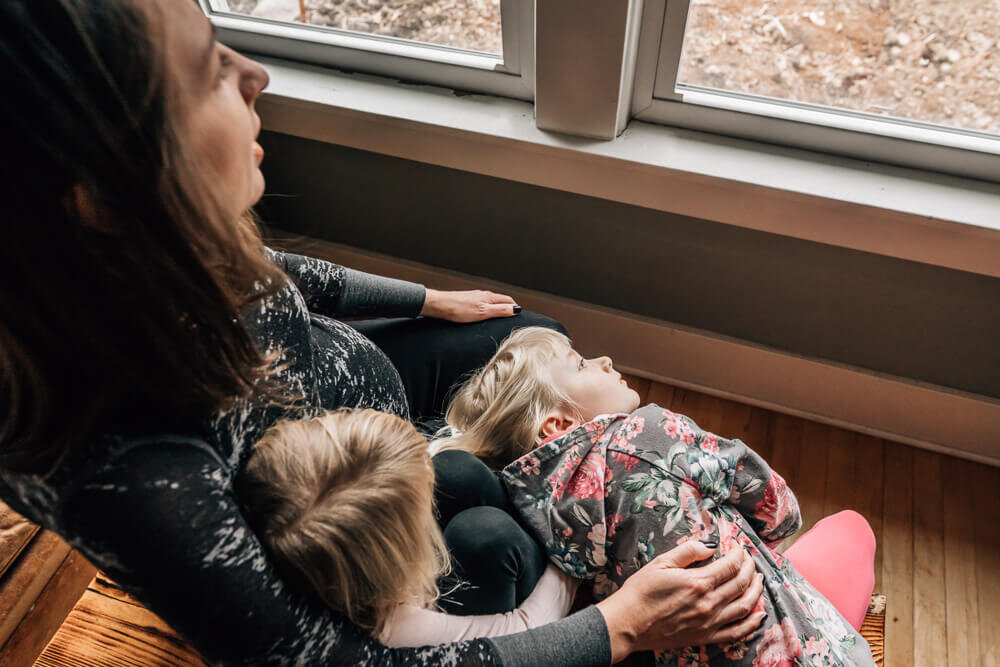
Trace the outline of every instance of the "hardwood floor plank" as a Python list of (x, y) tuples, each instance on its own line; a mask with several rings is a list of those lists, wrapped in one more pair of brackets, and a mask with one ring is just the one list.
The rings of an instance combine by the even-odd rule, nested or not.
[(694, 414), (688, 414), (703, 430), (717, 435), (722, 425), (723, 409), (723, 400), (719, 398), (711, 396), (705, 394), (695, 393), (694, 398)]
[(814, 422), (803, 421), (801, 440), (797, 449), (799, 461), (794, 482), (787, 480), (798, 500), (802, 516), (802, 528), (782, 545), (786, 549), (790, 547), (824, 515), (828, 455), (831, 427)]
[(78, 551), (70, 551), (46, 585), (0, 651), (0, 665), (24, 665), (31, 664), (62, 625), (95, 573), (95, 569)]
[[(774, 427), (771, 433), (770, 441), (772, 454), (769, 460), (772, 469), (784, 478), (788, 485), (798, 497), (800, 492), (800, 452), (802, 445), (802, 436), (804, 423), (801, 419), (781, 414), (776, 414), (774, 420)], [(782, 552), (790, 546), (794, 540), (790, 538), (777, 547), (777, 551)]]
[(649, 402), (647, 398), (650, 389), (651, 381), (647, 379), (632, 375), (623, 373), (622, 375), (630, 387), (639, 394), (639, 405), (641, 406), (645, 405)]
[(882, 590), (887, 596), (886, 645), (885, 663), (887, 667), (912, 667), (914, 663), (913, 560), (913, 499), (914, 489), (913, 466), (913, 449), (900, 444), (887, 442), (885, 446), (883, 513), (883, 545)]
[(667, 409), (671, 409), (675, 389), (673, 386), (658, 382), (651, 382), (646, 398), (645, 403), (653, 403)]
[(719, 428), (718, 435), (731, 439), (739, 439), (770, 463), (770, 457), (771, 451), (769, 435), (771, 424), (771, 413), (745, 404), (727, 400), (722, 400), (722, 416)]
[(669, 407), (670, 411), (688, 416), (698, 422), (697, 418), (698, 406), (697, 408), (698, 393), (691, 390), (675, 387), (673, 392), (671, 405), (662, 407)]
[(937, 667), (947, 664), (948, 655), (944, 560), (944, 536), (942, 494), (941, 454), (916, 449), (913, 453), (914, 500), (913, 505), (913, 576), (914, 626), (921, 630), (914, 633), (914, 667)]
[(971, 481), (974, 491), (974, 502), (970, 509), (974, 514), (976, 542), (975, 549), (976, 584), (978, 592), (978, 600), (980, 652), (980, 663), (985, 667), (1000, 667), (1000, 522), (996, 520), (997, 491), (1000, 487), (1000, 469), (978, 465)]
[(975, 514), (969, 509), (976, 507), (973, 487), (970, 483), (976, 476), (978, 465), (950, 457), (942, 457), (943, 514), (945, 574), (947, 653), (949, 667), (976, 667), (980, 662), (980, 647), (978, 599), (976, 584)]
[(854, 490), (856, 486), (856, 472), (855, 461), (858, 449), (857, 434), (843, 429), (831, 428), (829, 434), (826, 483), (822, 516), (828, 516), (846, 509), (852, 509), (860, 512), (860, 508), (856, 505)]
[(35, 663), (36, 667), (99, 666), (109, 665), (134, 666), (152, 666), (205, 665), (199, 655), (179, 637), (155, 614), (121, 596), (114, 588), (97, 582), (88, 589), (66, 621)]
[(23, 550), (5, 574), (0, 587), (0, 609), (3, 613), (0, 617), (0, 651), (18, 628), (19, 624), (29, 613), (44, 590), (71, 550), (69, 546), (55, 534), (48, 531), (40, 531)]
[(854, 482), (852, 506), (867, 519), (875, 536), (877, 546), (875, 556), (875, 580), (874, 593), (885, 593), (882, 580), (883, 560), (883, 492), (884, 470), (884, 441), (875, 437), (859, 434), (856, 439), (854, 453)]
[(730, 401), (722, 401), (721, 404), (722, 411), (719, 429), (716, 434), (727, 439), (739, 439), (745, 441), (745, 435), (750, 426), (751, 410), (750, 406)]
[(775, 413), (758, 407), (751, 407), (749, 426), (745, 432), (745, 437), (740, 438), (749, 445), (770, 464), (773, 453), (773, 434)]
[(116, 599), (126, 604), (138, 607), (144, 607), (141, 603), (129, 594), (117, 584), (108, 578), (104, 573), (99, 571), (94, 580), (89, 587), (89, 589), (106, 597)]
[(799, 451), (802, 445), (802, 432), (804, 422), (797, 418), (781, 414), (776, 414), (774, 420), (773, 428), (770, 434), (770, 441), (772, 453), (770, 462), (773, 469), (784, 478), (789, 485), (793, 485), (798, 481)]
[(39, 530), (39, 527), (21, 516), (5, 504), (0, 501), (0, 576), (2, 576)]

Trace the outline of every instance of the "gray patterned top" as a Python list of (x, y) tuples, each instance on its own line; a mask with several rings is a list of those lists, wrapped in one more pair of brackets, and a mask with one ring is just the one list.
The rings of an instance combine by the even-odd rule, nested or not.
[[(310, 597), (289, 588), (277, 573), (241, 513), (232, 482), (249, 455), (249, 448), (276, 420), (289, 414), (281, 409), (248, 400), (201, 423), (194, 434), (157, 433), (129, 438), (111, 434), (79, 447), (48, 479), (0, 471), (0, 495), (16, 512), (57, 533), (190, 641), (209, 661), (227, 664), (436, 665), (526, 665), (560, 645), (551, 665), (609, 664), (609, 642), (601, 614), (593, 608), (552, 626), (502, 640), (478, 640), (421, 649), (388, 649)], [(245, 322), (263, 350), (277, 352), (286, 365), (280, 378), (315, 406), (296, 413), (306, 415), (318, 408), (362, 405), (407, 416), (407, 405), (402, 383), (390, 361), (367, 339), (332, 317), (351, 314), (416, 315), (423, 304), (423, 287), (363, 274), (315, 259), (274, 252), (272, 257), (295, 282), (245, 315)]]
[(718, 557), (733, 549), (746, 549), (764, 578), (765, 591), (758, 604), (768, 612), (765, 622), (746, 640), (727, 645), (693, 646), (656, 655), (658, 666), (667, 667), (705, 665), (739, 665), (745, 667), (773, 667), (797, 665), (861, 666), (874, 664), (867, 643), (820, 592), (811, 585), (773, 548), (802, 525), (797, 500), (778, 473), (742, 441), (725, 439), (702, 430), (690, 419), (650, 403), (631, 414), (602, 415), (546, 443), (505, 468), (502, 477), (517, 508), (558, 567), (571, 576), (594, 580), (594, 596), (599, 599), (616, 591), (627, 578), (658, 555), (688, 540), (712, 540), (719, 544)]

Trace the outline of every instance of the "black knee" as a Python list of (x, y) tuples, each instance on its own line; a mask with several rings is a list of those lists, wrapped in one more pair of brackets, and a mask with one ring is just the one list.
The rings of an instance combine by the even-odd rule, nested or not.
[(435, 474), (435, 496), (440, 524), (444, 529), (458, 513), (473, 507), (490, 506), (505, 510), (510, 507), (504, 489), (494, 473), (474, 455), (460, 450), (446, 450), (434, 456), (432, 460)]
[(467, 509), (455, 516), (445, 529), (444, 536), (450, 552), (456, 575), (469, 585), (468, 591), (461, 596), (464, 607), (462, 613), (496, 613), (513, 609), (527, 598), (543, 572), (547, 561), (543, 550), (508, 513), (497, 508), (484, 506)]
[(529, 311), (524, 311), (511, 319), (516, 323), (512, 330), (528, 327), (543, 327), (551, 329), (568, 336), (568, 332), (564, 326), (559, 322), (552, 318), (542, 314)]

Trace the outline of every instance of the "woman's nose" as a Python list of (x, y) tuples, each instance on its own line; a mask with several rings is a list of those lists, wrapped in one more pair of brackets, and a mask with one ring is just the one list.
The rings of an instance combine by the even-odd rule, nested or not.
[(252, 104), (269, 83), (269, 76), (266, 70), (257, 62), (244, 57), (241, 69), (240, 91), (247, 104)]
[(599, 364), (601, 365), (602, 369), (606, 371), (606, 372), (611, 370), (613, 366), (613, 362), (611, 358), (607, 356), (603, 356), (598, 359)]

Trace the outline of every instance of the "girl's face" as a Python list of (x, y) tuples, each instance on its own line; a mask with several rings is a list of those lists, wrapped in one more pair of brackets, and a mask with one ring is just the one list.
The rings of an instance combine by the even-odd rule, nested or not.
[(202, 177), (208, 179), (227, 215), (234, 219), (250, 208), (264, 193), (264, 178), (259, 168), (264, 152), (256, 141), (260, 128), (260, 120), (254, 109), (254, 102), (268, 83), (268, 76), (263, 67), (217, 42), (212, 25), (192, 0), (157, 0), (157, 11), (151, 11), (150, 21), (152, 25), (162, 24), (167, 75), (171, 92), (170, 109), (180, 138), (204, 170)]
[(568, 346), (564, 352), (553, 359), (552, 375), (555, 383), (576, 405), (579, 411), (579, 418), (583, 421), (589, 421), (598, 415), (612, 413), (630, 413), (638, 407), (640, 400), (638, 393), (629, 387), (621, 374), (614, 370), (611, 359), (606, 356), (586, 360)]

